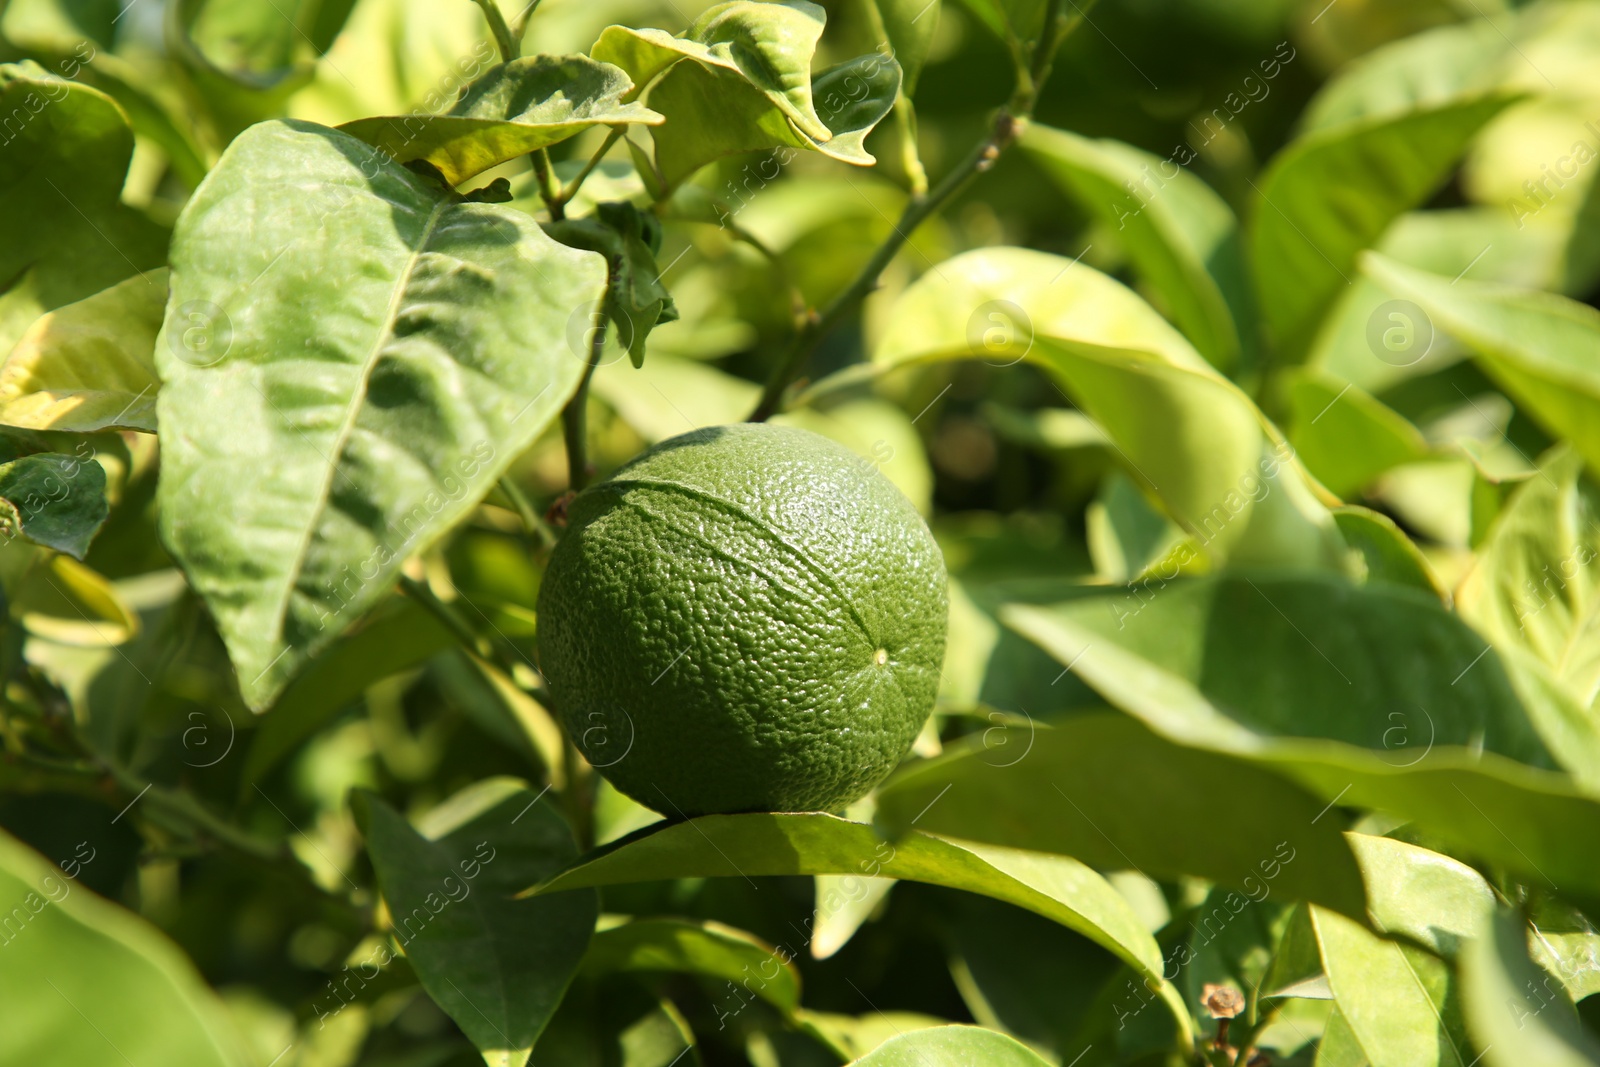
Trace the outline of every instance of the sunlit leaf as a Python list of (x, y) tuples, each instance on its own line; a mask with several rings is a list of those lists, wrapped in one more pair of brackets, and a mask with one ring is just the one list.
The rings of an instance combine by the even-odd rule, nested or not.
[(1063, 190), (1115, 234), (1136, 269), (1198, 351), (1223, 370), (1237, 366), (1255, 320), (1253, 298), (1244, 265), (1237, 221), (1224, 200), (1176, 161), (1158, 157), (1114, 140), (1093, 140), (1041, 125), (1030, 125), (1020, 143)]
[(1354, 281), (1358, 253), (1372, 246), (1395, 218), (1420, 204), (1447, 176), (1473, 135), (1516, 98), (1506, 94), (1488, 94), (1384, 117), (1353, 121), (1308, 132), (1278, 155), (1256, 185), (1257, 200), (1253, 247), (1261, 306), (1267, 323), (1281, 349), (1290, 357), (1302, 356), (1331, 303)]
[(892, 842), (881, 839), (870, 826), (823, 814), (748, 814), (705, 816), (663, 827), (648, 829), (598, 850), (536, 888), (540, 894), (576, 888), (690, 877), (753, 877), (761, 875), (839, 874), (926, 882), (975, 892), (1028, 909), (1071, 928), (1110, 951), (1161, 987), (1177, 1018), (1187, 1019), (1161, 975), (1160, 949), (1123, 898), (1093, 870), (1069, 858), (946, 839), (914, 830)]
[[(184, 211), (174, 244), (171, 307), (156, 353), (164, 384), (159, 404), (163, 468), (160, 489), (162, 535), (217, 619), (251, 706), (267, 705), (304, 663), (383, 596), (404, 558), (428, 546), (470, 509), (536, 436), (574, 388), (584, 365), (567, 338), (574, 321), (580, 337), (605, 284), (603, 260), (549, 240), (526, 213), (498, 205), (455, 203), (365, 144), (336, 131), (295, 121), (260, 124), (236, 140)], [(207, 319), (203, 345), (186, 333), (191, 310)]]
[(156, 338), (164, 314), (167, 292), (167, 272), (164, 268), (129, 278), (103, 291), (43, 315), (31, 325), (0, 368), (0, 423), (35, 430), (61, 430), (87, 433), (107, 429), (155, 430), (155, 400), (159, 388), (153, 355)]
[(941, 359), (978, 359), (1003, 368), (1026, 360), (1047, 370), (1063, 390), (1105, 429), (1130, 474), (1165, 503), (1170, 514), (1205, 549), (1241, 562), (1338, 568), (1343, 554), (1331, 516), (1304, 479), (1288, 451), (1246, 395), (1212, 367), (1142, 299), (1098, 271), (1065, 258), (1018, 248), (990, 248), (959, 255), (921, 277), (894, 305), (873, 359), (880, 369)]
[(745, 988), (786, 1015), (793, 1016), (800, 1004), (800, 979), (787, 949), (768, 945), (742, 931), (713, 922), (700, 923), (668, 918), (639, 918), (597, 931), (583, 960), (583, 973), (593, 976), (619, 972), (667, 972), (692, 974), (723, 982), (750, 982)]
[(1407, 420), (1357, 386), (1314, 371), (1295, 374), (1288, 382), (1289, 403), (1292, 413), (1289, 436), (1299, 458), (1329, 490), (1342, 497), (1353, 496), (1388, 469), (1427, 457), (1430, 447), (1420, 431)]
[(581, 55), (552, 56), (542, 55), (518, 59), (494, 68), (472, 83), (449, 110), (439, 115), (414, 115), (365, 118), (343, 124), (339, 128), (383, 151), (399, 163), (423, 159), (438, 169), (452, 187), (508, 160), (563, 141), (599, 124), (661, 123), (660, 115), (636, 103), (621, 102), (635, 88), (623, 70)]
[[(9, 906), (0, 956), (0, 994), (8, 1006), (7, 1025), (0, 1029), (0, 1060), (39, 1067), (79, 1067), (83, 1064), (109, 1062), (182, 1064), (186, 1067), (243, 1067), (251, 1063), (222, 1006), (183, 953), (145, 920), (95, 895), (68, 874), (7, 834), (0, 833), (0, 896)], [(60, 857), (74, 872), (96, 861), (100, 848), (87, 839), (73, 854)]]
[(989, 1067), (1046, 1067), (1049, 1063), (1012, 1038), (989, 1030), (971, 1026), (947, 1026), (916, 1031), (889, 1039), (868, 1055), (852, 1062), (858, 1067), (959, 1067), (979, 1063)]

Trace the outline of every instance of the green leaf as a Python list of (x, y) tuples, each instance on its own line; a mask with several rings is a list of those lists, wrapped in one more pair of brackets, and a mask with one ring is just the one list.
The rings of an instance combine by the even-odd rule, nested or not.
[(958, 255), (925, 274), (894, 303), (872, 361), (881, 369), (941, 359), (978, 358), (1001, 368), (1027, 360), (1048, 371), (1059, 387), (1106, 430), (1133, 478), (1164, 502), (1172, 518), (1207, 551), (1242, 562), (1336, 568), (1342, 565), (1342, 548), (1332, 518), (1299, 471), (1288, 449), (1246, 395), (1211, 366), (1145, 302), (1114, 280), (1076, 261), (1019, 248), (990, 248)]
[(392, 932), (431, 998), (450, 1015), (493, 1067), (520, 1067), (558, 1006), (587, 949), (598, 912), (598, 896), (590, 890), (531, 900), (511, 899), (516, 889), (554, 874), (577, 854), (571, 833), (555, 806), (513, 778), (494, 778), (478, 782), (441, 804), (415, 828), (374, 794), (356, 793), (354, 804), (392, 923)]
[(1329, 1018), (1317, 1047), (1315, 1067), (1371, 1067), (1371, 1062), (1366, 1056), (1348, 1022), (1340, 1012), (1336, 1010)]
[(642, 367), (648, 335), (656, 326), (678, 320), (678, 312), (667, 289), (660, 282), (661, 271), (654, 259), (660, 244), (660, 229), (655, 217), (625, 202), (609, 202), (598, 205), (596, 216), (546, 223), (544, 232), (567, 246), (602, 253), (608, 263), (608, 281), (604, 306), (610, 330), (619, 344), (627, 349), (634, 368)]
[(1180, 580), (1136, 594), (1128, 589), (1045, 607), (1014, 605), (1002, 611), (1003, 620), (1072, 668), (1104, 697), (1170, 738), (1242, 752), (1258, 752), (1301, 739), (1327, 739), (1355, 749), (1381, 769), (1406, 766), (1445, 746), (1494, 753), (1546, 768), (1565, 753), (1550, 753), (1523, 708), (1498, 659), (1487, 655), (1481, 638), (1432, 598), (1387, 584), (1358, 587), (1333, 578), (1259, 576)]
[(969, 1067), (973, 1064), (981, 1064), (985, 1067), (1049, 1067), (1047, 1062), (1010, 1037), (974, 1026), (952, 1025), (907, 1033), (887, 1040), (866, 1056), (852, 1062), (857, 1067)]
[[(55, 555), (30, 568), (10, 593), (12, 612), (28, 633), (62, 645), (91, 648), (103, 648), (125, 644), (141, 631), (139, 615), (129, 606), (105, 577), (68, 557)], [(90, 722), (92, 734), (99, 723)]]
[(1487, 1067), (1594, 1067), (1600, 1063), (1600, 1042), (1582, 1026), (1560, 981), (1529, 959), (1524, 922), (1517, 914), (1500, 910), (1463, 954), (1460, 978), (1467, 1025)]
[(636, 103), (623, 103), (635, 87), (624, 71), (581, 55), (542, 55), (518, 59), (495, 67), (471, 84), (449, 110), (439, 115), (382, 116), (347, 122), (338, 128), (374, 146), (401, 163), (422, 159), (436, 167), (450, 186), (457, 185), (497, 165), (570, 138), (596, 125), (660, 124), (662, 116)]
[(155, 431), (155, 401), (159, 387), (153, 353), (166, 302), (168, 273), (164, 268), (127, 279), (102, 291), (43, 315), (31, 325), (0, 368), (0, 424), (35, 430), (54, 430), (86, 433), (109, 429)]
[(583, 961), (583, 972), (593, 978), (616, 972), (670, 972), (692, 974), (737, 984), (764, 1000), (786, 1016), (794, 1016), (800, 1005), (800, 978), (787, 948), (767, 945), (748, 933), (714, 922), (697, 922), (667, 918), (638, 918), (596, 932)]
[(1289, 438), (1301, 460), (1315, 477), (1339, 497), (1350, 497), (1369, 485), (1376, 478), (1393, 467), (1425, 458), (1431, 449), (1420, 431), (1405, 418), (1352, 383), (1315, 371), (1298, 371), (1288, 379), (1288, 397), (1292, 418)]
[(295, 747), (327, 723), (330, 718), (361, 695), (374, 682), (425, 661), (456, 644), (456, 638), (433, 615), (409, 600), (395, 599), (386, 610), (380, 608), (360, 628), (337, 641), (285, 689), (255, 730), (240, 778), (241, 796), (266, 777)]
[(1600, 311), (1558, 295), (1466, 281), (1452, 282), (1439, 276), (1405, 267), (1375, 254), (1365, 258), (1365, 270), (1389, 291), (1418, 303), (1436, 327), (1449, 332), (1471, 348), (1484, 372), (1510, 395), (1534, 420), (1570, 444), (1594, 472), (1600, 472), (1600, 337)]
[(280, 9), (276, 1), (263, 7), (248, 0), (174, 0), (163, 14), (163, 41), (167, 54), (184, 75), (200, 108), (216, 127), (217, 142), (225, 144), (251, 124), (283, 113), (289, 98), (313, 79), (319, 51), (306, 32), (320, 7), (337, 12), (344, 4), (325, 5), (307, 0), (286, 0), (289, 10)]
[(941, 0), (865, 0), (863, 5), (872, 39), (861, 41), (858, 46), (864, 51), (884, 50), (896, 60), (903, 72), (902, 93), (907, 99), (913, 94), (939, 22)]
[(1019, 143), (1063, 191), (1106, 227), (1114, 229), (1134, 268), (1167, 310), (1172, 320), (1207, 359), (1225, 372), (1236, 367), (1256, 314), (1244, 264), (1237, 220), (1223, 199), (1175, 160), (1164, 159), (1111, 139), (1093, 140), (1041, 125), (1029, 125)]
[(1582, 456), (1561, 445), (1541, 460), (1539, 475), (1521, 484), (1500, 513), (1457, 595), (1458, 611), (1497, 646), (1523, 650), (1544, 663), (1584, 709), (1592, 707), (1600, 693), (1600, 545), (1600, 493), (1584, 475)]
[(42, 313), (80, 300), (130, 276), (162, 265), (166, 251), (167, 231), (121, 202), (120, 195), (134, 148), (133, 134), (121, 109), (104, 93), (48, 75), (34, 63), (0, 64), (0, 113), (21, 122), (19, 131), (7, 131), (6, 151), (0, 158), (0, 215), (7, 219), (7, 238), (0, 246), (0, 351), (10, 352), (27, 327)]
[[(1385, 603), (1400, 610), (1381, 625), (1387, 640), (1405, 617), (1422, 628), (1409, 638), (1426, 651), (1413, 661), (1416, 677), (1408, 677), (1390, 661), (1385, 671), (1343, 643), (1363, 640), (1352, 627), (1338, 646), (1322, 645), (1354, 682), (1340, 680), (1312, 649), (1296, 654), (1287, 641), (1278, 647), (1304, 665), (1314, 659), (1323, 664), (1312, 677), (1333, 678), (1329, 689), (1376, 685), (1376, 677), (1395, 678), (1398, 687), (1365, 706), (1366, 726), (1346, 721), (1334, 691), (1315, 694), (1326, 710), (1317, 730), (1346, 733), (1356, 744), (1294, 736), (1267, 737), (1257, 731), (1276, 716), (1290, 735), (1299, 731), (1294, 718), (1309, 689), (1297, 678), (1280, 708), (1269, 702), (1275, 683), (1238, 679), (1244, 665), (1237, 661), (1222, 676), (1241, 686), (1229, 696), (1255, 699), (1254, 730), (1233, 717), (1241, 709), (1217, 707), (1188, 677), (1211, 661), (1201, 657), (1206, 640), (1180, 631), (1183, 625), (1199, 625), (1204, 617), (1182, 609), (1156, 610), (1168, 598), (1189, 599), (1172, 586), (1157, 593), (1143, 610), (1172, 620), (1176, 656), (1159, 655), (1167, 668), (1119, 646), (1108, 607), (1096, 613), (1080, 602), (1047, 613), (1013, 606), (1006, 619), (1118, 705), (1173, 742), (1227, 754), (1290, 778), (1321, 796), (1326, 803), (1382, 810), (1413, 821), (1466, 854), (1502, 864), (1543, 886), (1600, 894), (1600, 872), (1587, 858), (1587, 849), (1600, 849), (1600, 800), (1571, 776), (1543, 770), (1498, 755), (1469, 732), (1467, 747), (1428, 745), (1428, 739), (1467, 732), (1436, 714), (1441, 706), (1474, 715), (1512, 751), (1543, 748), (1503, 702), (1520, 671), (1508, 674), (1486, 645), (1474, 661), (1473, 641), (1459, 624), (1439, 620), (1437, 603), (1399, 589), (1371, 586), (1343, 593), (1343, 601), (1372, 598), (1358, 617), (1386, 617)], [(1312, 618), (1328, 610), (1324, 600), (1307, 590), (1292, 601), (1277, 586), (1262, 585), (1307, 634), (1329, 626)], [(1560, 710), (1524, 700), (1521, 707), (1558, 741), (1567, 741)], [(1433, 700), (1429, 683), (1443, 684), (1452, 694), (1423, 716), (1413, 704), (1400, 705), (1395, 692)], [(1592, 748), (1561, 743), (1551, 746), (1561, 759), (1593, 762)], [(1253, 644), (1244, 663), (1259, 669), (1273, 665)], [(1473, 674), (1487, 666), (1489, 676), (1460, 689)], [(1287, 616), (1268, 630), (1285, 636)], [(1446, 658), (1460, 665), (1447, 675)], [(1223, 579), (1234, 587), (1247, 578)], [(1592, 781), (1593, 766), (1581, 768)]]
[(1162, 979), (1160, 949), (1122, 896), (1089, 867), (1065, 857), (951, 840), (914, 830), (892, 843), (881, 839), (870, 826), (823, 814), (747, 814), (706, 816), (640, 832), (595, 852), (532, 891), (542, 894), (577, 888), (694, 877), (839, 874), (918, 881), (974, 892), (1025, 908), (1073, 929), (1108, 950), (1161, 988), (1176, 1017), (1188, 1024), (1171, 985)]
[(1071, 855), (1100, 869), (1138, 869), (1156, 878), (1191, 874), (1252, 893), (1265, 884), (1293, 899), (1313, 900), (1353, 916), (1366, 914), (1359, 869), (1333, 817), (1320, 818), (1327, 803), (1277, 774), (1223, 754), (1181, 747), (1156, 735), (1126, 715), (1071, 716), (1038, 733), (1027, 756), (1010, 764), (978, 744), (950, 745), (940, 758), (903, 769), (880, 789), (878, 819), (893, 831), (912, 826), (969, 840)]
[(472, 508), (564, 403), (582, 374), (583, 359), (567, 345), (570, 328), (580, 335), (604, 289), (604, 264), (599, 256), (565, 248), (544, 235), (529, 215), (500, 205), (454, 203), (371, 147), (344, 134), (302, 122), (268, 122), (237, 138), (185, 209), (174, 241), (171, 309), (156, 351), (164, 386), (158, 404), (163, 467), (159, 495), (162, 536), (217, 620), (251, 707), (266, 706), (303, 664), (383, 596), (405, 558), (426, 548)]
[(1473, 136), (1517, 97), (1492, 93), (1385, 117), (1358, 120), (1308, 133), (1277, 155), (1260, 181), (1253, 244), (1260, 302), (1268, 326), (1285, 357), (1302, 357), (1332, 302), (1353, 282), (1357, 254), (1372, 246), (1399, 215), (1419, 205), (1447, 176)]
[(1353, 833), (1346, 836), (1360, 864), (1367, 889), (1369, 913), (1377, 932), (1405, 937), (1445, 959), (1454, 961), (1463, 944), (1476, 936), (1495, 907), (1495, 895), (1478, 871), (1448, 856), (1390, 838)]
[(1453, 977), (1443, 962), (1424, 951), (1379, 938), (1351, 919), (1313, 906), (1311, 915), (1329, 984), (1343, 1020), (1372, 1067), (1467, 1067), (1474, 1059), (1461, 1026)]
[(0, 465), (0, 537), (22, 536), (31, 541), (81, 560), (88, 550), (89, 544), (108, 516), (104, 469), (95, 460), (59, 453), (37, 453)]
[(1446, 593), (1416, 544), (1387, 515), (1359, 506), (1347, 506), (1334, 509), (1335, 521), (1347, 544), (1363, 558), (1367, 581), (1384, 581), (1416, 589), (1436, 597), (1442, 602), (1447, 600)]
[[(7, 1007), (7, 1024), (0, 1028), (0, 1061), (37, 1067), (77, 1067), (91, 1063), (166, 1063), (194, 1067), (243, 1067), (250, 1062), (219, 1001), (181, 951), (146, 921), (92, 893), (54, 864), (0, 832), (0, 896), (9, 908), (1, 940), (0, 995)], [(62, 862), (76, 872), (93, 863), (100, 849), (87, 840)]]
[(657, 29), (606, 28), (590, 52), (598, 60), (623, 68), (638, 87), (650, 86), (647, 102), (668, 120), (651, 134), (655, 143), (655, 169), (669, 191), (707, 163), (727, 155), (767, 148), (807, 148), (859, 166), (875, 162), (862, 146), (867, 133), (891, 110), (900, 88), (901, 70), (893, 59), (875, 53), (853, 59), (812, 77), (811, 64), (826, 18), (823, 8), (803, 0), (769, 3), (735, 0), (708, 8), (680, 39)]

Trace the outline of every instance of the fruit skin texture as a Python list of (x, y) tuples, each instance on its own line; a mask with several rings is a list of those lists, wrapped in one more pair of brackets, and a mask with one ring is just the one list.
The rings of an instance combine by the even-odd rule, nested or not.
[(575, 745), (620, 791), (669, 817), (752, 811), (838, 811), (878, 784), (907, 752), (933, 705), (942, 666), (948, 607), (946, 574), (941, 552), (912, 504), (870, 464), (842, 446), (807, 430), (763, 424), (741, 424), (700, 430), (665, 441), (577, 497), (569, 508), (569, 529), (551, 556), (538, 601), (538, 653), (555, 707)]

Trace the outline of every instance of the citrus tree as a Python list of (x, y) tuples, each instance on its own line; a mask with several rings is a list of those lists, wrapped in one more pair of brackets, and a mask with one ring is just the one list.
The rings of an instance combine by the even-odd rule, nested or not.
[(0, 580), (0, 1064), (213, 1067), (1016, 1065), (1443, 1067), (1600, 1065), (1600, 311), (1600, 1), (1192, 0), (727, 0), (532, 0), (8, 0), (0, 10)]

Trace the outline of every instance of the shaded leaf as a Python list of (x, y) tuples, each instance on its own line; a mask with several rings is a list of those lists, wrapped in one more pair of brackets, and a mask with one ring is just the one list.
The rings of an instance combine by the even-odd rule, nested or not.
[(515, 779), (497, 778), (479, 782), (444, 802), (415, 828), (374, 794), (357, 793), (354, 803), (392, 923), (392, 932), (431, 998), (450, 1015), (494, 1067), (520, 1067), (558, 1006), (586, 951), (598, 912), (598, 899), (592, 891), (560, 894), (536, 900), (512, 900), (517, 888), (553, 874), (577, 855), (571, 832), (555, 807)]
[(55, 430), (85, 433), (109, 429), (155, 431), (155, 400), (159, 388), (153, 353), (166, 302), (168, 273), (164, 268), (127, 279), (103, 291), (43, 315), (31, 325), (0, 368), (0, 423), (32, 430)]
[(1416, 589), (1446, 601), (1447, 594), (1416, 544), (1387, 515), (1359, 506), (1347, 506), (1334, 509), (1334, 517), (1342, 536), (1353, 551), (1359, 553), (1364, 563), (1366, 581), (1384, 581)]
[(1267, 323), (1284, 355), (1302, 356), (1333, 300), (1352, 283), (1358, 253), (1372, 246), (1398, 215), (1419, 205), (1445, 179), (1473, 136), (1517, 97), (1491, 93), (1384, 117), (1347, 122), (1301, 136), (1273, 160), (1257, 186), (1258, 204), (1253, 237), (1253, 249), (1261, 306)]
[(1068, 195), (1106, 227), (1114, 229), (1134, 268), (1167, 309), (1173, 321), (1208, 360), (1225, 371), (1237, 367), (1256, 314), (1243, 260), (1237, 220), (1221, 196), (1179, 164), (1110, 139), (1094, 140), (1036, 124), (1028, 127), (1019, 143)]
[(379, 116), (345, 123), (338, 128), (380, 149), (398, 163), (424, 159), (440, 171), (448, 185), (455, 186), (488, 169), (528, 153), (563, 141), (597, 125), (660, 124), (662, 116), (636, 103), (623, 103), (635, 86), (621, 69), (580, 55), (539, 55), (496, 66), (471, 84), (449, 110), (439, 115)]
[[(1229, 756), (1175, 745), (1124, 715), (1083, 715), (1062, 719), (1054, 728), (1040, 730), (1028, 756), (1007, 767), (979, 744), (950, 745), (941, 757), (903, 769), (879, 790), (879, 820), (894, 831), (913, 825), (964, 839), (1067, 854), (1103, 869), (1135, 868), (1157, 878), (1191, 874), (1243, 890), (1268, 880), (1274, 893), (1318, 901), (1352, 916), (1366, 914), (1359, 870), (1332, 817), (1318, 819), (1327, 803), (1281, 776)], [(1224, 782), (1228, 808), (1252, 813), (1249, 820), (1222, 817), (1206, 808), (1204, 799), (1222, 788)]]
[(1421, 432), (1405, 418), (1352, 383), (1344, 382), (1324, 373), (1307, 371), (1294, 374), (1288, 381), (1288, 397), (1292, 418), (1289, 438), (1302, 462), (1329, 490), (1341, 497), (1352, 497), (1390, 468), (1425, 458), (1431, 450)]
[(105, 93), (49, 75), (34, 63), (0, 64), (0, 113), (21, 122), (0, 156), (0, 212), (7, 220), (7, 238), (0, 246), (0, 351), (10, 352), (27, 327), (42, 313), (92, 295), (123, 279), (161, 265), (166, 251), (167, 231), (120, 201), (120, 195), (134, 148), (133, 134), (121, 109)]
[(638, 918), (597, 931), (583, 960), (583, 973), (594, 977), (617, 972), (678, 972), (735, 983), (747, 983), (743, 987), (787, 1016), (793, 1016), (800, 1006), (800, 979), (786, 948), (769, 946), (748, 933), (714, 922), (696, 922), (667, 918)]
[(1592, 1067), (1600, 1063), (1600, 1042), (1582, 1026), (1561, 983), (1529, 958), (1522, 919), (1513, 912), (1498, 911), (1486, 925), (1481, 935), (1462, 953), (1461, 980), (1467, 1025), (1487, 1067)]
[[(56, 865), (0, 832), (0, 896), (9, 906), (0, 957), (0, 995), (8, 1007), (6, 1025), (0, 1028), (0, 1061), (37, 1067), (73, 1067), (102, 1062), (170, 1063), (193, 1067), (242, 1067), (250, 1063), (223, 1007), (179, 948), (143, 919), (93, 894)], [(97, 846), (88, 840), (62, 862), (77, 870), (95, 861)]]
[[(454, 203), (369, 146), (342, 133), (301, 122), (268, 122), (238, 137), (184, 210), (174, 244), (171, 309), (156, 354), (164, 385), (159, 403), (163, 468), (159, 495), (162, 535), (218, 621), (249, 705), (267, 705), (301, 666), (385, 594), (405, 557), (425, 548), (470, 510), (537, 435), (575, 387), (584, 363), (567, 345), (568, 327), (587, 322), (605, 284), (602, 259), (552, 242), (527, 214), (499, 205)], [(184, 333), (186, 308), (204, 312), (212, 326), (203, 347)]]
[(91, 541), (105, 521), (109, 511), (105, 491), (105, 469), (92, 458), (49, 452), (27, 455), (0, 465), (0, 536), (8, 538), (18, 536), (82, 560)]

